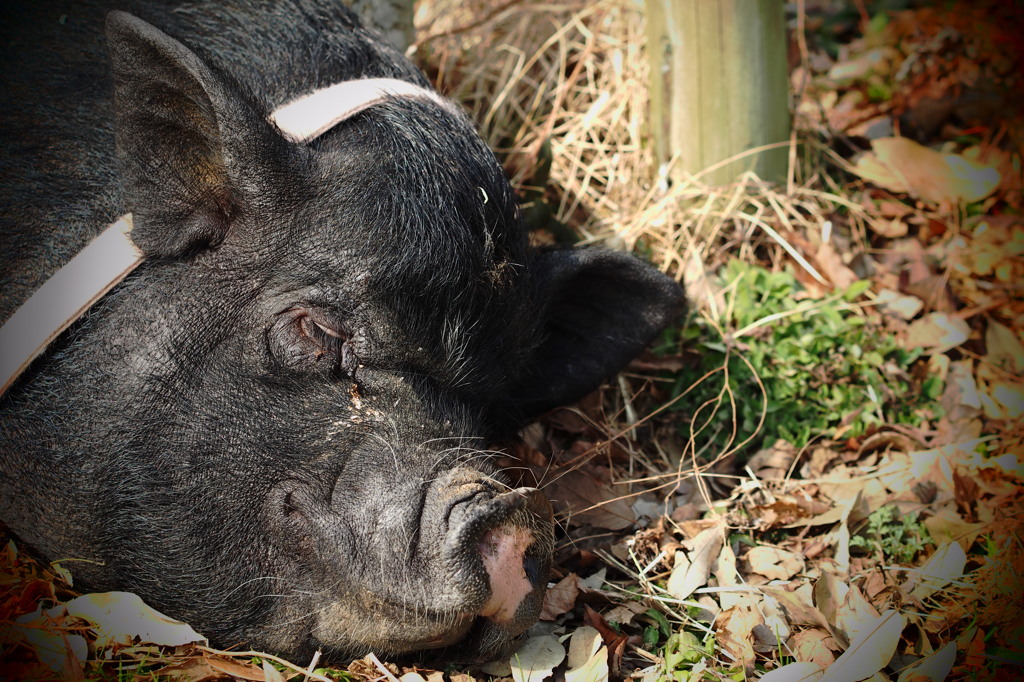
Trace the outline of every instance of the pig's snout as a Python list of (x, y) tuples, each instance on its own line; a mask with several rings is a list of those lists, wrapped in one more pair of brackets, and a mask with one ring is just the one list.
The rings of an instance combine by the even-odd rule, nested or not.
[(459, 488), (477, 488), (477, 492), (453, 509), (449, 517), (448, 556), (455, 556), (465, 570), (458, 572), (479, 586), (473, 607), (476, 614), (486, 619), (491, 625), (511, 636), (517, 635), (532, 625), (540, 611), (550, 568), (553, 540), (552, 509), (544, 494), (533, 488), (522, 488), (494, 494), (487, 483), (476, 482)]
[[(542, 601), (550, 560), (551, 544), (550, 540), (551, 508), (541, 492), (535, 489), (519, 489), (495, 498), (496, 506), (521, 505), (524, 513), (517, 512), (508, 520), (485, 531), (477, 545), (489, 583), (490, 595), (479, 614), (502, 626), (515, 624), (521, 608), (527, 611), (526, 618), (534, 619)], [(541, 598), (534, 604), (536, 595)]]
[(503, 526), (487, 532), (479, 544), (485, 570), (489, 579), (491, 595), (479, 614), (500, 623), (512, 621), (521, 603), (539, 586), (538, 559), (528, 556), (527, 551), (536, 541), (532, 531), (512, 526)]

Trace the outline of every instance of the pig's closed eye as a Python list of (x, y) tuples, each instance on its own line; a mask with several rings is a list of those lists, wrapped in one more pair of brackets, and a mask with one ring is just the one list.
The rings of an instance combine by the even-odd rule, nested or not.
[(267, 344), (272, 356), (282, 365), (293, 370), (307, 370), (350, 373), (350, 367), (355, 361), (349, 341), (351, 336), (344, 326), (332, 318), (330, 313), (311, 307), (297, 306), (280, 312), (267, 332)]
[(319, 322), (309, 315), (302, 315), (298, 320), (301, 332), (310, 340), (325, 350), (336, 351), (348, 339), (348, 335), (341, 331), (325, 324)]

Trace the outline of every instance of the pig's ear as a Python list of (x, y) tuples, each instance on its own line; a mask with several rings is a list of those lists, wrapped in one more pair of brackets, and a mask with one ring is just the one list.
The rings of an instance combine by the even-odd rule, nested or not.
[(556, 406), (574, 402), (593, 390), (621, 369), (634, 357), (667, 325), (681, 314), (684, 304), (683, 290), (676, 282), (642, 261), (628, 254), (595, 248), (583, 248), (543, 252), (535, 261), (532, 268), (543, 284), (540, 294), (544, 337), (529, 364), (527, 372), (512, 390), (512, 397), (523, 417), (531, 417)]
[(134, 219), (133, 239), (148, 256), (177, 256), (219, 243), (255, 188), (259, 161), (270, 157), (268, 146), (275, 144), (269, 128), (230, 81), (209, 67), (191, 50), (144, 21), (123, 12), (112, 12), (107, 16), (106, 31), (113, 67), (116, 143), (127, 207)]

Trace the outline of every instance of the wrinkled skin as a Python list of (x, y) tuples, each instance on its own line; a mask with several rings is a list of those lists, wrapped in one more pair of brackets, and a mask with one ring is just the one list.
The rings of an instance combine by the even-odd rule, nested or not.
[(320, 647), (338, 656), (440, 649), (449, 658), (484, 657), (505, 648), (536, 619), (548, 575), (552, 540), (550, 506), (539, 491), (508, 488), (483, 447), (545, 410), (580, 398), (616, 372), (680, 311), (682, 294), (675, 283), (629, 255), (596, 249), (539, 251), (528, 248), (515, 199), (499, 165), (464, 115), (420, 99), (393, 99), (357, 114), (308, 144), (289, 143), (266, 119), (272, 109), (318, 87), (354, 78), (385, 76), (426, 84), (420, 73), (334, 2), (294, 1), (178, 9), (135, 3), (104, 23), (107, 7), (42, 3), (1, 19), (6, 81), (17, 108), (3, 113), (3, 319), (95, 233), (130, 210), (146, 262), (60, 338), (0, 402), (0, 519), (21, 542), (47, 559), (75, 557), (76, 588), (133, 590), (166, 614), (187, 621), (222, 647), (237, 644), (295, 655)]

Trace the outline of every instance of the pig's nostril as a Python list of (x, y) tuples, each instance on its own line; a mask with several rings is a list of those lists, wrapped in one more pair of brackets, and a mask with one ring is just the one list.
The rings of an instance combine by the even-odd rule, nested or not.
[(523, 569), (530, 583), (535, 587), (540, 587), (542, 582), (545, 578), (543, 567), (543, 562), (537, 557), (526, 555), (523, 559)]

